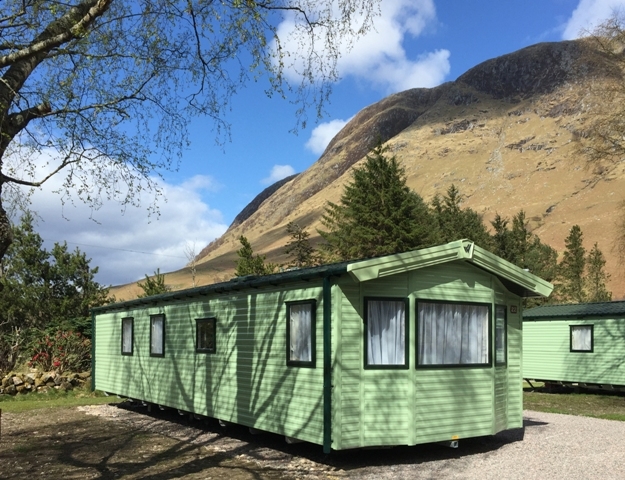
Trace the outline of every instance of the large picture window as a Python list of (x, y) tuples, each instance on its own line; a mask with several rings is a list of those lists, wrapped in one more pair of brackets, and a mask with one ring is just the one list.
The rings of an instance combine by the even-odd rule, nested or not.
[(594, 345), (593, 344), (593, 325), (570, 325), (570, 352), (593, 352)]
[(162, 314), (150, 316), (150, 356), (163, 357), (165, 353), (164, 349), (165, 347), (165, 316)]
[(497, 305), (495, 309), (495, 359), (496, 365), (505, 365), (507, 362), (507, 315), (506, 317), (507, 309), (505, 305)]
[(287, 365), (294, 366), (311, 367), (315, 367), (315, 352), (316, 348), (315, 333), (315, 326), (316, 304), (315, 300), (309, 300), (298, 302), (289, 302), (286, 304), (287, 308)]
[(196, 319), (196, 351), (202, 353), (216, 353), (216, 318), (207, 318), (205, 319)]
[(490, 317), (490, 306), (486, 304), (452, 303), (433, 302), (418, 302), (417, 311), (417, 366), (457, 366), (490, 365), (490, 337), (489, 333)]
[(122, 332), (121, 351), (122, 355), (133, 355), (133, 346), (134, 326), (134, 322), (132, 316), (127, 318), (122, 318)]
[(408, 361), (406, 319), (406, 299), (381, 298), (365, 298), (365, 368), (408, 368)]

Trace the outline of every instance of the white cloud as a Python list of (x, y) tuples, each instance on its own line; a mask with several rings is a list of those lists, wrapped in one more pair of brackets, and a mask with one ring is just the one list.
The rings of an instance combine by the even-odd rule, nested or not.
[(63, 177), (59, 175), (50, 179), (43, 189), (36, 190), (31, 199), (31, 208), (39, 217), (36, 230), (46, 242), (46, 248), (51, 248), (53, 243), (67, 241), (71, 251), (77, 247), (92, 259), (91, 266), (100, 268), (95, 280), (105, 285), (116, 285), (136, 281), (160, 268), (162, 273), (182, 268), (188, 261), (185, 255), (185, 245), (194, 243), (199, 250), (223, 233), (227, 228), (219, 211), (212, 208), (202, 200), (200, 191), (217, 188), (215, 181), (207, 176), (197, 175), (178, 185), (156, 180), (162, 190), (165, 201), (159, 201), (160, 216), (148, 217), (147, 208), (153, 201), (153, 195), (148, 192), (138, 192), (142, 207), (122, 207), (116, 202), (105, 202), (96, 212), (80, 202), (62, 204), (59, 194), (52, 193), (61, 185)]
[(567, 40), (574, 39), (584, 35), (585, 32), (589, 32), (611, 16), (615, 12), (620, 11), (625, 12), (625, 0), (581, 0), (564, 26), (563, 30), (562, 39)]
[[(371, 83), (389, 93), (416, 87), (432, 87), (442, 83), (450, 70), (449, 51), (443, 50), (423, 54), (415, 59), (408, 58), (403, 44), (410, 37), (417, 37), (436, 24), (436, 12), (433, 0), (386, 0), (380, 4), (381, 15), (375, 19), (374, 28), (363, 37), (349, 50), (346, 43), (341, 50), (342, 55), (338, 63), (339, 74), (344, 77), (351, 76), (359, 80)], [(288, 14), (278, 28), (278, 36), (283, 40), (283, 45), (290, 54), (290, 58), (296, 58), (287, 68), (286, 74), (293, 80), (298, 80), (297, 72), (301, 70), (301, 59), (297, 58), (297, 52), (307, 51), (301, 38), (295, 39), (292, 35), (296, 28), (295, 17)]]
[(262, 179), (261, 183), (265, 185), (270, 185), (289, 176), (294, 174), (295, 172), (294, 168), (289, 165), (274, 165), (270, 173), (269, 177)]
[(305, 147), (314, 154), (321, 155), (327, 146), (334, 137), (351, 119), (346, 120), (336, 119), (329, 122), (322, 123), (320, 124), (312, 130), (309, 140), (306, 142)]

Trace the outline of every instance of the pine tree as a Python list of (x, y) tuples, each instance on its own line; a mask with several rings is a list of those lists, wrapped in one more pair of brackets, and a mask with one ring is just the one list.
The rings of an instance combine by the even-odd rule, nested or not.
[(138, 283), (138, 286), (143, 290), (142, 294), (138, 295), (138, 298), (143, 298), (155, 295), (166, 293), (170, 291), (171, 287), (165, 284), (165, 275), (160, 273), (160, 268), (154, 272), (154, 276), (152, 278), (145, 274), (145, 283)]
[(290, 261), (288, 266), (301, 268), (302, 267), (311, 267), (321, 262), (315, 250), (310, 243), (309, 238), (310, 234), (296, 223), (290, 221), (286, 229), (291, 238), (291, 239), (285, 246), (284, 253), (290, 257)]
[(245, 236), (242, 235), (238, 238), (242, 246), (237, 252), (238, 259), (236, 265), (235, 275), (238, 277), (250, 275), (267, 275), (272, 273), (276, 270), (276, 265), (271, 263), (266, 263), (266, 257), (263, 255), (254, 255), (254, 254), (251, 244)]
[(462, 196), (456, 186), (453, 183), (448, 189), (445, 196), (436, 195), (432, 201), (432, 210), (437, 221), (440, 232), (440, 239), (441, 243), (445, 243), (461, 239), (468, 239), (472, 240), (477, 244), (487, 249), (491, 242), (490, 236), (483, 222), (482, 216), (470, 208), (461, 209)]
[(506, 260), (514, 263), (515, 259), (512, 246), (512, 240), (508, 226), (509, 222), (508, 219), (503, 217), (497, 213), (491, 224), (494, 230), (494, 232), (491, 238), (491, 246), (493, 253)]
[(331, 255), (340, 260), (372, 257), (401, 252), (433, 245), (439, 241), (437, 225), (424, 200), (406, 185), (405, 173), (394, 156), (389, 158), (385, 155), (388, 148), (379, 143), (366, 158), (362, 166), (354, 169), (352, 180), (346, 185), (338, 205), (329, 201), (321, 220), (322, 224), (328, 231), (318, 231), (327, 243), (326, 247)]
[[(550, 282), (556, 278), (557, 272), (557, 252), (551, 247), (541, 242), (540, 238), (531, 232), (524, 211), (520, 210), (513, 218), (511, 228), (507, 219), (497, 214), (491, 224), (494, 230), (491, 240), (491, 251), (502, 258)], [(524, 307), (531, 307), (550, 302), (552, 298), (544, 299), (527, 299)]]
[(609, 279), (610, 275), (604, 271), (606, 261), (604, 256), (596, 242), (586, 258), (586, 265), (587, 269), (586, 273), (585, 282), (587, 290), (587, 300), (591, 302), (597, 302), (610, 301), (612, 297), (611, 292), (607, 290), (606, 283)]
[(565, 241), (565, 250), (563, 254), (563, 258), (559, 266), (560, 297), (562, 301), (581, 303), (586, 301), (586, 297), (584, 289), (584, 275), (586, 263), (585, 255), (586, 251), (583, 245), (583, 236), (581, 228), (575, 224), (571, 229)]

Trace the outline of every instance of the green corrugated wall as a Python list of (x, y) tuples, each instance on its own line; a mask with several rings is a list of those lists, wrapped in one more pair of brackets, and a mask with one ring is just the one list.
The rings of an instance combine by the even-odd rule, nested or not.
[[(504, 429), (522, 427), (521, 324), (519, 297), (509, 294), (493, 276), (465, 263), (458, 262), (424, 269), (355, 285), (346, 280), (339, 282), (341, 311), (335, 326), (342, 339), (335, 361), (341, 368), (335, 372), (335, 419), (333, 448), (340, 449), (379, 445), (410, 445), (493, 434)], [(508, 313), (508, 362), (506, 367), (463, 368), (441, 369), (416, 368), (416, 341), (415, 300), (438, 300), (479, 302), (517, 306), (517, 314)], [(362, 318), (363, 300), (365, 296), (409, 297), (409, 370), (364, 370), (364, 328)]]
[[(625, 318), (593, 318), (581, 319), (533, 320), (524, 322), (523, 354), (524, 358), (523, 377), (529, 379), (585, 383), (620, 385), (625, 385)], [(593, 325), (593, 333), (594, 339), (593, 352), (570, 352), (570, 325)]]
[[(322, 443), (323, 425), (322, 389), (323, 385), (322, 352), (323, 325), (322, 318), (322, 287), (314, 282), (290, 285), (288, 291), (263, 289), (252, 295), (230, 295), (183, 302), (114, 313), (98, 314), (96, 320), (96, 388), (153, 403), (181, 409), (317, 443)], [(312, 299), (317, 300), (316, 319), (316, 368), (286, 367), (286, 312), (285, 301)], [(217, 354), (195, 353), (195, 318), (217, 317)], [(166, 316), (165, 358), (149, 357), (149, 315), (163, 312)], [(134, 356), (120, 355), (121, 317), (134, 316)]]

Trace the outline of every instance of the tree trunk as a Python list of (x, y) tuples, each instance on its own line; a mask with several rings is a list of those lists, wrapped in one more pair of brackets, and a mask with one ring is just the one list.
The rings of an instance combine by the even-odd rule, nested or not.
[[(0, 184), (0, 265), (7, 251), (13, 240), (12, 227), (9, 219), (5, 211), (2, 206), (1, 196), (2, 190)], [(0, 289), (1, 291), (4, 285), (0, 282)], [(0, 278), (2, 275), (2, 270), (0, 267)]]

